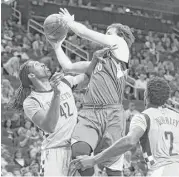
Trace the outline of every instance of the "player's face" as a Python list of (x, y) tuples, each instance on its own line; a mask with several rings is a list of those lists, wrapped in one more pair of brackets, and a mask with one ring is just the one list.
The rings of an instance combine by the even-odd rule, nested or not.
[(37, 78), (41, 79), (45, 78), (49, 78), (51, 76), (51, 72), (47, 66), (45, 66), (45, 64), (35, 61), (32, 61), (29, 63), (30, 67), (30, 73), (33, 73)]
[(111, 28), (113, 27), (109, 28), (106, 32), (107, 35), (112, 35), (117, 33), (117, 32), (116, 28)]

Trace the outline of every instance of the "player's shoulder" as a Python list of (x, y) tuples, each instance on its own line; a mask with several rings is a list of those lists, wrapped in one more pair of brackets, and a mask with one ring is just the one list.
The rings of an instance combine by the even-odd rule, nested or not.
[(171, 107), (165, 107), (167, 108), (163, 108), (167, 111), (167, 113), (170, 117), (174, 117), (178, 119), (179, 119), (179, 110), (176, 109)]
[(148, 108), (143, 111), (142, 110), (142, 114), (147, 114), (148, 116), (153, 115), (158, 112), (158, 108), (155, 108), (151, 107), (149, 108)]
[(73, 82), (74, 76), (68, 75), (64, 76), (64, 77), (61, 81), (69, 87), (72, 88), (73, 84)]
[(32, 97), (32, 95), (29, 95), (23, 102), (23, 107), (25, 108), (29, 106), (30, 105), (34, 105), (36, 102), (36, 98)]

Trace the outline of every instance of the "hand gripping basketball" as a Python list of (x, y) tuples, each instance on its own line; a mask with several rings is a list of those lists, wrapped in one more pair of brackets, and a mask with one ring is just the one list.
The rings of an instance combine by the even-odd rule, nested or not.
[(49, 16), (45, 19), (44, 24), (43, 26), (45, 35), (48, 41), (51, 42), (55, 43), (61, 41), (62, 41), (66, 38), (68, 31), (68, 27), (66, 23), (63, 19), (59, 14), (53, 14)]

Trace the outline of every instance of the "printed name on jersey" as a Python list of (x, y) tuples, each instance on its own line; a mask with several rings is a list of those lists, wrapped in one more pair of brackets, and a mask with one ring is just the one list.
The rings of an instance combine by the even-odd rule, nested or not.
[(155, 120), (157, 123), (157, 124), (161, 126), (161, 125), (165, 124), (172, 125), (176, 127), (179, 125), (179, 120), (173, 119), (169, 117), (164, 117), (160, 116), (162, 117), (155, 118)]

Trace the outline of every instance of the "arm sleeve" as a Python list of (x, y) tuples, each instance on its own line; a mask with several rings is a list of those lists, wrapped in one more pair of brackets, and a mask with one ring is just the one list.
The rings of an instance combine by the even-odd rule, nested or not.
[(135, 129), (133, 128), (139, 127), (145, 131), (143, 132), (145, 132), (147, 128), (147, 124), (146, 120), (144, 116), (140, 114), (135, 115), (133, 118), (132, 118), (130, 126), (130, 130)]
[(24, 101), (23, 105), (24, 111), (26, 116), (32, 121), (33, 116), (40, 110), (41, 110), (41, 108), (38, 102), (32, 99), (28, 98)]

